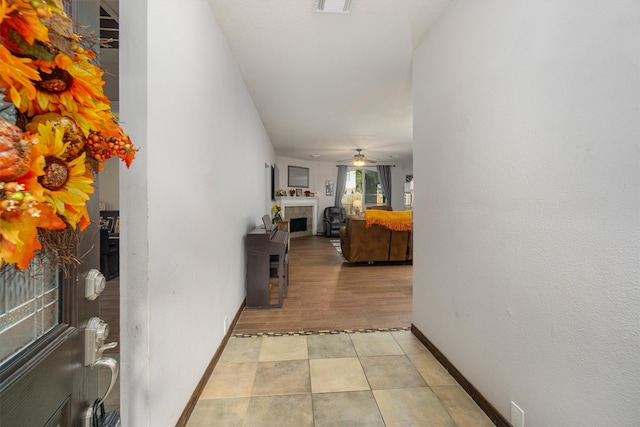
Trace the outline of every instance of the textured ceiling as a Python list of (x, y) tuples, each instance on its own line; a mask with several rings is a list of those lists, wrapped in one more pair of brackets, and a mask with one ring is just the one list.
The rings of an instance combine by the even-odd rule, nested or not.
[(412, 168), (412, 116), (411, 77), (413, 49), (448, 5), (449, 0), (355, 0), (350, 14), (315, 13), (315, 0), (209, 0), (217, 21), (225, 36), (278, 155), (301, 159), (323, 161), (333, 162), (353, 157), (356, 148), (362, 148), (366, 156), (381, 161), (402, 162), (405, 170)]

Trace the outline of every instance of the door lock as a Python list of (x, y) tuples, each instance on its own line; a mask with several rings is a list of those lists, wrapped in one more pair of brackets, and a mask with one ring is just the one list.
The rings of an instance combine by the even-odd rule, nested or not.
[(92, 317), (89, 320), (85, 329), (85, 356), (84, 365), (87, 366), (94, 365), (102, 356), (103, 352), (117, 346), (117, 342), (105, 344), (105, 340), (107, 339), (109, 332), (109, 325), (98, 317)]
[(106, 280), (103, 274), (99, 270), (95, 269), (90, 269), (85, 278), (85, 298), (90, 301), (94, 300), (102, 293), (105, 288), (106, 284)]

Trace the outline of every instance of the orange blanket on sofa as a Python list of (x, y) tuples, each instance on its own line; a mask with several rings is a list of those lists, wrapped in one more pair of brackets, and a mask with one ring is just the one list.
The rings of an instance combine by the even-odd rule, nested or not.
[(412, 211), (395, 211), (373, 210), (365, 210), (366, 227), (368, 228), (375, 224), (377, 224), (384, 228), (395, 231), (412, 231)]

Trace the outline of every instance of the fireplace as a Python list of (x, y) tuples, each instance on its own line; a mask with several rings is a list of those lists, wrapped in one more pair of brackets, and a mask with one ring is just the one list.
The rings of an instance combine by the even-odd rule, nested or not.
[[(282, 218), (290, 221), (290, 238), (314, 235), (317, 234), (318, 210), (318, 197), (277, 197), (276, 201), (282, 208), (281, 212)], [(298, 219), (302, 219), (306, 220), (305, 231), (294, 231), (295, 226), (293, 222)]]
[(313, 209), (309, 206), (296, 206), (287, 208), (287, 216), (284, 218), (290, 221), (289, 227), (290, 235), (292, 238), (312, 235), (311, 225), (313, 224)]
[(307, 218), (305, 217), (303, 218), (291, 218), (290, 221), (290, 231), (291, 233), (298, 232), (302, 232), (307, 231)]

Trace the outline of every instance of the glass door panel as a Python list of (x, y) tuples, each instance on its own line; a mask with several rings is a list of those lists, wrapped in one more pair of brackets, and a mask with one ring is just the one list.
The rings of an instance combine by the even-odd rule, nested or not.
[(35, 342), (60, 323), (61, 318), (60, 287), (59, 274), (55, 266), (34, 259), (30, 267), (24, 271), (20, 271), (11, 266), (5, 266), (0, 274), (0, 368), (22, 350)]
[(349, 170), (346, 175), (346, 180), (345, 191), (342, 199), (342, 203), (348, 214), (356, 214), (355, 209), (353, 204), (354, 200), (358, 200), (362, 201), (361, 208), (364, 208), (368, 206), (385, 205), (385, 199), (377, 170), (363, 169)]
[(368, 170), (363, 170), (364, 176), (363, 190), (364, 198), (364, 205), (367, 206), (382, 204), (384, 204), (383, 196), (380, 182), (378, 172), (375, 170)]

